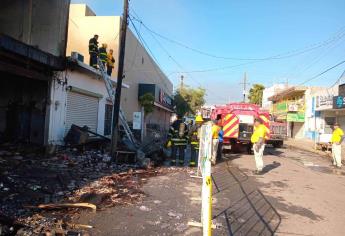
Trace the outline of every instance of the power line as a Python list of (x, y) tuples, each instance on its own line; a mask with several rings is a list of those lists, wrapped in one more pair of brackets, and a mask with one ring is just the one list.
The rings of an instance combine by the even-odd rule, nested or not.
[[(180, 69), (184, 70), (183, 66), (171, 55), (168, 51), (159, 41), (151, 32), (151, 35), (156, 42), (167, 55)], [(190, 75), (189, 76), (190, 78), (201, 87), (204, 87), (199, 81), (195, 79)], [(225, 98), (221, 97), (214, 92), (208, 89), (205, 89), (211, 92), (216, 96), (217, 96), (222, 99), (224, 99)], [(130, 15), (130, 20), (134, 27), (134, 24), (131, 18), (134, 16)], [(142, 21), (138, 22), (142, 25)], [(142, 35), (139, 36), (137, 36), (142, 38)]]
[(307, 60), (307, 63), (302, 63), (305, 61), (302, 61), (298, 62), (296, 66), (294, 66), (288, 74), (287, 72), (285, 77), (290, 78), (291, 78), (292, 75), (296, 75), (294, 76), (297, 77), (297, 75), (301, 75), (317, 63), (334, 49), (339, 46), (342, 42), (343, 41), (340, 41), (345, 35), (345, 30), (341, 30), (338, 34), (338, 37), (334, 39), (334, 41), (325, 47), (321, 53)]
[[(275, 60), (284, 59), (300, 55), (327, 45), (333, 42), (338, 36), (334, 36), (328, 39), (321, 42), (315, 43), (305, 47), (302, 49), (291, 50), (291, 51), (267, 57), (259, 58), (247, 58), (229, 57), (221, 56), (217, 55), (197, 49), (194, 48), (163, 35), (153, 30), (146, 25), (139, 19), (134, 16), (132, 16), (134, 21), (135, 20), (142, 24), (145, 29), (159, 37), (169, 42), (199, 54), (217, 59), (245, 61), (258, 61)], [(133, 13), (137, 15), (133, 9), (130, 9), (134, 12)], [(343, 26), (342, 29), (344, 28)]]
[(158, 71), (158, 70), (156, 67), (157, 64), (160, 69), (161, 67), (157, 59), (146, 42), (143, 38), (142, 36), (133, 22), (130, 16), (129, 19), (137, 35), (139, 40), (144, 47), (148, 50), (150, 55), (149, 58), (150, 59), (156, 73), (161, 79), (166, 89), (168, 89), (168, 87), (165, 83), (165, 78), (162, 77), (162, 71)]
[(331, 85), (328, 89), (331, 89), (332, 88), (343, 79), (345, 75), (345, 70), (341, 75), (335, 82), (335, 83)]
[(331, 67), (316, 75), (308, 79), (300, 84), (298, 85), (302, 85), (315, 79), (326, 73), (331, 70), (345, 63), (345, 60), (342, 61)]

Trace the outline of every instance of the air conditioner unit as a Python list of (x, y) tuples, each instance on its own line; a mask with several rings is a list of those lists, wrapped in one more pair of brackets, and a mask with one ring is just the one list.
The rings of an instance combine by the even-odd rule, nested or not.
[(72, 58), (79, 61), (84, 62), (84, 56), (81, 54), (77, 52), (72, 52), (71, 55)]

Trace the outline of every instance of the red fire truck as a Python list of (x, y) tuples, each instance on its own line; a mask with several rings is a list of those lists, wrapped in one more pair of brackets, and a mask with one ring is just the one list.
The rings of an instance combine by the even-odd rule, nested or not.
[(266, 143), (271, 144), (275, 147), (280, 147), (283, 145), (283, 141), (286, 136), (286, 123), (279, 122), (275, 122), (274, 120), (267, 110), (261, 109), (258, 105), (245, 103), (232, 103), (224, 105), (217, 106), (212, 110), (211, 115), (211, 120), (220, 119), (223, 127), (224, 135), (224, 141), (223, 145), (225, 149), (235, 149), (239, 145), (247, 145), (249, 151), (250, 149), (250, 139), (253, 132), (253, 126), (255, 118), (260, 118), (263, 122), (267, 129)]

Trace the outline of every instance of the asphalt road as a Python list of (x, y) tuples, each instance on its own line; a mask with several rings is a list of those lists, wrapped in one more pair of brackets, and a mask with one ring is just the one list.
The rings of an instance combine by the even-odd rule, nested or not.
[[(213, 219), (218, 228), (214, 230), (214, 235), (236, 235), (240, 236), (249, 235), (327, 235), (338, 236), (345, 235), (345, 170), (334, 169), (329, 159), (308, 152), (288, 149), (275, 149), (267, 148), (264, 158), (265, 168), (265, 175), (257, 176), (252, 173), (255, 168), (253, 156), (245, 154), (230, 154), (213, 168)], [(95, 214), (84, 213), (79, 222), (90, 224), (96, 227), (90, 234), (94, 235), (201, 235), (201, 229), (188, 226), (188, 221), (199, 221), (201, 206), (200, 198), (201, 180), (190, 178), (190, 170), (180, 170), (175, 173), (152, 178), (142, 187), (147, 196), (143, 201), (135, 205), (115, 207)]]

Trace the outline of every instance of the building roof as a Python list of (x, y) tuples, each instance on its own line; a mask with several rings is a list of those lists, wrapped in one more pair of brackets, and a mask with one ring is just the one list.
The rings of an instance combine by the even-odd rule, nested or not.
[(22, 42), (4, 34), (0, 34), (0, 52), (6, 56), (8, 54), (16, 54), (17, 56), (11, 58), (15, 58), (17, 60), (21, 60), (25, 62), (23, 63), (28, 63), (28, 59), (33, 62), (38, 63), (46, 67), (48, 67), (52, 70), (63, 70), (66, 68), (64, 67), (65, 63), (64, 58), (58, 57), (51, 54), (40, 49)]
[(278, 101), (282, 99), (291, 97), (301, 95), (305, 94), (304, 93), (307, 89), (307, 87), (303, 86), (294, 86), (280, 91), (267, 99), (270, 101), (274, 101), (272, 102)]
[[(82, 71), (93, 74), (100, 77), (102, 76), (99, 70), (96, 69), (90, 66), (83, 62), (71, 57), (68, 57), (68, 63), (69, 67), (73, 67), (78, 66)], [(113, 77), (111, 77), (111, 80), (116, 87), (117, 84), (117, 79), (116, 79)], [(130, 86), (128, 84), (122, 83), (122, 88), (129, 88)]]

